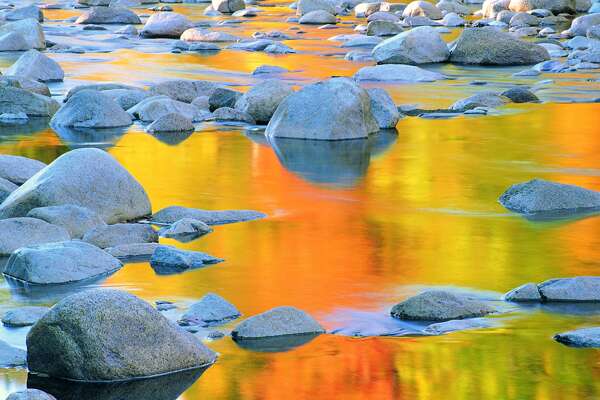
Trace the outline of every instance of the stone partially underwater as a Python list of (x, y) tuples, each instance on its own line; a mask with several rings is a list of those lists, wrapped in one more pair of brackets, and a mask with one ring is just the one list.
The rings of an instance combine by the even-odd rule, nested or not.
[(551, 279), (537, 285), (534, 283), (525, 284), (508, 292), (504, 297), (506, 301), (519, 302), (537, 302), (550, 303), (554, 302), (573, 303), (600, 303), (600, 277), (592, 276), (577, 276), (579, 277)]

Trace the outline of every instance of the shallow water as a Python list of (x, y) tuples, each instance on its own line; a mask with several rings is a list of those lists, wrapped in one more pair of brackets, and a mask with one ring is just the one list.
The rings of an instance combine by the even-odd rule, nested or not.
[[(430, 120), (411, 117), (400, 121), (395, 132), (383, 132), (367, 141), (332, 144), (279, 140), (269, 145), (259, 128), (200, 123), (190, 137), (152, 137), (137, 124), (127, 130), (83, 135), (65, 131), (54, 132), (43, 119), (22, 127), (0, 128), (0, 152), (51, 161), (70, 149), (82, 146), (101, 146), (118, 159), (146, 188), (155, 211), (170, 205), (215, 209), (255, 209), (269, 214), (268, 219), (215, 227), (215, 232), (189, 243), (164, 242), (222, 257), (227, 262), (179, 275), (157, 276), (147, 263), (132, 263), (97, 285), (121, 288), (150, 301), (169, 300), (177, 302), (180, 310), (166, 314), (172, 317), (209, 291), (222, 295), (248, 316), (279, 305), (292, 305), (310, 312), (329, 330), (341, 328), (349, 321), (375, 331), (390, 321), (383, 318), (393, 304), (429, 285), (467, 288), (491, 299), (524, 282), (538, 282), (555, 277), (598, 274), (600, 264), (599, 216), (549, 222), (530, 221), (508, 212), (496, 200), (510, 184), (538, 177), (600, 189), (600, 105), (558, 103), (600, 97), (598, 73), (545, 75), (535, 78), (511, 78), (520, 68), (478, 68), (447, 65), (432, 67), (456, 79), (436, 83), (379, 85), (389, 91), (397, 104), (417, 104), (422, 107), (442, 108), (479, 90), (499, 90), (514, 82), (531, 85), (546, 78), (556, 80), (537, 92), (544, 104), (510, 105), (494, 116)], [(600, 397), (600, 352), (568, 348), (551, 340), (557, 332), (600, 323), (600, 311), (595, 307), (508, 307), (493, 328), (460, 332), (434, 337), (353, 338), (326, 334), (286, 352), (262, 352), (237, 346), (229, 337), (206, 343), (221, 354), (219, 360), (181, 395), (182, 399), (477, 399), (594, 399)], [(144, 41), (111, 53), (51, 54), (66, 69), (66, 82), (50, 86), (57, 97), (83, 81), (112, 81), (143, 85), (173, 77), (211, 80), (245, 86), (258, 80), (249, 74), (260, 64), (278, 65), (296, 71), (283, 76), (297, 85), (334, 75), (350, 76), (363, 65), (345, 61), (338, 42), (324, 40), (331, 36), (353, 31), (349, 24), (331, 31), (303, 27), (305, 39), (285, 41), (301, 53), (281, 56), (225, 50), (215, 54), (170, 54), (170, 40)], [(293, 25), (280, 23), (292, 13), (284, 7), (262, 7), (264, 13), (249, 22), (225, 27), (225, 31), (247, 37), (256, 30), (285, 29)], [(0, 288), (0, 309), (31, 303), (51, 305), (66, 293), (16, 291), (3, 282)], [(110, 32), (88, 33), (76, 37), (47, 35), (54, 41), (107, 49), (117, 47)], [(0, 371), (0, 397), (26, 385), (27, 375), (22, 369)], [(0, 329), (0, 338), (23, 347), (27, 329)], [(203, 5), (174, 5), (175, 10), (189, 15), (195, 20), (220, 21), (202, 16)], [(61, 20), (81, 11), (46, 11), (48, 19)], [(0, 66), (8, 66), (19, 54), (1, 55)], [(109, 390), (93, 399), (118, 398)], [(489, 82), (486, 86), (468, 85), (473, 79)], [(56, 20), (50, 27), (66, 25)]]

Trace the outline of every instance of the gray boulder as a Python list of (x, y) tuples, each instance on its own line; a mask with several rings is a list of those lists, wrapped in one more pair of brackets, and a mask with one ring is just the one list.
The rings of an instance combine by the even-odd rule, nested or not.
[(239, 92), (228, 88), (217, 88), (209, 97), (209, 110), (214, 111), (220, 108), (224, 107), (228, 107), (232, 108), (235, 107), (236, 102), (243, 94)]
[(83, 148), (65, 153), (39, 172), (11, 194), (0, 206), (0, 218), (9, 218), (27, 215), (30, 210), (40, 207), (70, 204), (88, 208), (96, 213), (107, 223), (113, 223), (132, 220), (149, 215), (152, 209), (146, 193), (142, 187), (112, 156), (102, 150), (91, 148)]
[(389, 94), (384, 89), (378, 88), (369, 88), (367, 91), (371, 100), (371, 108), (373, 115), (381, 129), (395, 128), (401, 117), (401, 115)]
[(513, 87), (501, 93), (502, 96), (509, 98), (512, 102), (516, 103), (539, 102), (539, 98), (532, 92), (529, 89), (521, 87)]
[(14, 327), (19, 327), (30, 326), (34, 324), (42, 317), (47, 313), (50, 308), (49, 307), (33, 306), (26, 306), (19, 308), (10, 310), (5, 313), (2, 318), (2, 322), (5, 326)]
[(255, 124), (256, 121), (248, 114), (235, 109), (230, 107), (221, 107), (214, 111), (212, 115), (215, 121), (226, 122), (241, 122), (251, 124)]
[(0, 177), (9, 181), (17, 185), (21, 185), (47, 165), (42, 162), (34, 159), (32, 159), (20, 156), (8, 155), (0, 155)]
[(398, 34), (402, 32), (403, 30), (401, 25), (395, 22), (382, 20), (376, 20), (368, 23), (367, 27), (366, 34), (370, 36), (393, 36)]
[(439, 73), (430, 71), (413, 65), (397, 64), (383, 64), (385, 65), (380, 65), (364, 67), (357, 71), (354, 77), (357, 81), (380, 81), (384, 82), (388, 81), (392, 82), (396, 81), (401, 82), (415, 83), (420, 82), (434, 82), (434, 81), (447, 79), (447, 77)]
[(10, 194), (11, 193), (19, 187), (15, 184), (5, 179), (0, 177), (0, 203), (4, 201)]
[(190, 103), (199, 96), (209, 96), (220, 86), (213, 82), (198, 80), (187, 80), (179, 79), (177, 80), (169, 80), (161, 82), (151, 86), (149, 90), (152, 95), (164, 95), (181, 102)]
[(453, 0), (441, 0), (436, 4), (436, 8), (442, 11), (445, 15), (454, 13), (458, 15), (467, 15), (471, 13), (468, 7), (464, 5), (461, 1)]
[(12, 346), (5, 342), (0, 339), (0, 367), (7, 368), (22, 367), (26, 365), (26, 359), (27, 355), (26, 351)]
[(219, 326), (238, 318), (242, 315), (235, 306), (217, 294), (212, 293), (208, 293), (197, 302), (191, 305), (179, 322), (182, 325), (191, 325), (208, 327), (209, 326)]
[(570, 346), (574, 347), (591, 348), (596, 348), (600, 347), (600, 327), (594, 327), (590, 328), (586, 328), (560, 333), (555, 335), (554, 338), (557, 342)]
[(237, 11), (245, 9), (245, 4), (243, 0), (212, 0), (213, 9), (221, 13), (227, 14), (231, 14)]
[(257, 123), (268, 123), (272, 117), (276, 110), (283, 100), (294, 92), (292, 88), (289, 84), (278, 80), (271, 79), (265, 80), (252, 87), (249, 91), (242, 95), (235, 104), (235, 108), (250, 115)]
[(334, 78), (309, 85), (285, 98), (276, 110), (265, 131), (265, 135), (272, 138), (278, 137), (325, 140), (335, 140), (365, 138), (371, 134), (378, 131), (378, 125), (372, 114), (368, 93), (354, 82), (346, 78)]
[(187, 218), (201, 221), (208, 225), (217, 225), (241, 222), (264, 218), (267, 216), (257, 211), (247, 210), (230, 210), (216, 211), (196, 209), (177, 206), (170, 206), (159, 211), (151, 216), (152, 221), (157, 223), (172, 224), (182, 219)]
[(464, 99), (459, 100), (452, 105), (449, 109), (460, 111), (469, 110), (478, 107), (484, 107), (495, 108), (500, 107), (504, 105), (509, 102), (509, 99), (502, 96), (494, 92), (489, 91), (485, 91), (476, 94)]
[(175, 132), (189, 132), (194, 131), (195, 128), (193, 124), (191, 119), (178, 113), (169, 113), (161, 116), (152, 122), (145, 130), (150, 133)]
[(185, 30), (193, 27), (193, 24), (184, 16), (180, 14), (172, 12), (160, 12), (158, 13), (152, 14), (145, 24), (140, 33), (141, 36), (151, 38), (161, 37), (164, 38), (179, 38)]
[(391, 313), (392, 317), (403, 320), (445, 321), (457, 319), (461, 319), (481, 317), (496, 311), (494, 308), (479, 300), (473, 299), (468, 296), (440, 290), (430, 290), (417, 295), (397, 304), (392, 308)]
[(545, 9), (549, 10), (556, 15), (563, 13), (575, 14), (576, 10), (576, 0), (511, 0), (508, 7), (511, 11), (518, 12), (526, 12), (538, 9)]
[(97, 289), (86, 291), (67, 297), (52, 308), (50, 312), (37, 322), (27, 336), (28, 364), (30, 372), (66, 379), (82, 381), (109, 381), (138, 379), (209, 366), (215, 362), (217, 355), (192, 335), (176, 327), (149, 304), (130, 294), (116, 290)]
[(69, 98), (51, 120), (51, 125), (80, 128), (109, 128), (122, 127), (131, 125), (132, 121), (131, 117), (113, 100), (100, 92), (88, 90), (84, 90), (77, 93)]
[(335, 5), (334, 7), (333, 3), (327, 0), (298, 0), (296, 4), (297, 5), (296, 10), (296, 14), (300, 16), (304, 15), (310, 12), (317, 10), (322, 10), (327, 12), (331, 14), (335, 14), (336, 12)]
[(55, 397), (47, 393), (37, 389), (27, 389), (25, 390), (19, 391), (11, 393), (5, 400), (56, 400)]
[(7, 75), (19, 76), (43, 82), (62, 81), (64, 77), (64, 72), (58, 63), (45, 55), (34, 49), (32, 49), (24, 53), (5, 73)]
[(161, 237), (178, 239), (179, 238), (195, 238), (209, 233), (213, 231), (211, 227), (202, 221), (190, 218), (184, 218), (159, 231), (159, 236)]
[(20, 218), (11, 218), (0, 220), (0, 255), (9, 255), (21, 247), (46, 243), (63, 241), (70, 239), (68, 232), (63, 228), (38, 219), (22, 217)]
[(107, 275), (119, 270), (122, 266), (121, 262), (112, 256), (93, 245), (79, 241), (62, 241), (64, 242), (50, 243), (20, 248), (11, 255), (3, 271), (4, 275), (26, 283), (38, 285), (71, 283)]
[(65, 101), (69, 100), (72, 96), (81, 91), (88, 90), (99, 91), (106, 91), (119, 89), (132, 90), (140, 90), (140, 88), (134, 86), (126, 85), (118, 83), (100, 83), (96, 84), (89, 84), (79, 85), (72, 88), (68, 91), (66, 96)]
[(153, 122), (169, 114), (175, 113), (193, 121), (197, 120), (202, 111), (190, 104), (175, 100), (169, 97), (162, 95), (147, 98), (128, 110), (126, 111), (134, 117), (144, 122)]
[(104, 249), (104, 251), (117, 258), (121, 259), (138, 258), (149, 259), (160, 244), (156, 243), (135, 243), (131, 244), (124, 244)]
[(141, 24), (140, 18), (132, 11), (124, 7), (93, 7), (91, 10), (84, 13), (77, 19), (75, 23), (80, 24)]
[(600, 13), (595, 13), (577, 17), (572, 21), (571, 26), (567, 31), (568, 34), (573, 37), (580, 36), (586, 36), (587, 32), (591, 27), (596, 25), (600, 25)]
[(408, 64), (412, 65), (443, 62), (447, 60), (449, 56), (448, 47), (439, 34), (434, 28), (427, 26), (421, 26), (401, 33), (380, 43), (373, 49), (372, 54), (378, 64)]
[(540, 302), (542, 299), (537, 284), (533, 283), (527, 283), (510, 291), (504, 295), (504, 300), (512, 302)]
[(31, 49), (31, 48), (25, 39), (22, 35), (16, 32), (9, 32), (0, 36), (0, 51), (23, 51)]
[(228, 42), (236, 42), (240, 40), (240, 38), (229, 33), (217, 31), (212, 31), (200, 28), (190, 28), (183, 32), (180, 38), (180, 40), (187, 43), (192, 43), (188, 46), (189, 51), (208, 50), (221, 50), (215, 43)]
[(123, 110), (127, 110), (133, 107), (138, 104), (145, 99), (151, 96), (150, 92), (140, 89), (110, 89), (108, 90), (103, 90), (102, 94), (110, 98), (116, 102)]
[(161, 275), (165, 275), (184, 272), (193, 269), (201, 268), (210, 265), (222, 262), (223, 260), (201, 252), (189, 251), (177, 249), (169, 246), (158, 246), (155, 250), (150, 260), (150, 264), (157, 274)]
[(0, 85), (0, 114), (6, 113), (11, 114), (24, 113), (28, 116), (33, 117), (51, 117), (56, 113), (60, 106), (57, 101), (49, 97), (34, 93), (24, 89), (13, 87)]
[(442, 11), (436, 7), (432, 4), (426, 1), (418, 0), (420, 1), (413, 1), (408, 4), (404, 10), (402, 14), (405, 17), (423, 16), (434, 20), (442, 18)]
[(35, 208), (27, 213), (27, 217), (40, 219), (54, 225), (63, 227), (73, 239), (81, 239), (85, 233), (94, 228), (106, 226), (106, 223), (94, 212), (87, 208), (68, 204), (65, 205), (51, 206)]
[(299, 24), (310, 24), (317, 25), (330, 24), (334, 24), (337, 22), (336, 17), (332, 14), (326, 11), (322, 10), (315, 10), (307, 13), (301, 16), (299, 20)]
[(320, 334), (325, 332), (322, 326), (308, 314), (303, 311), (293, 307), (285, 306), (277, 307), (263, 313), (250, 317), (238, 325), (232, 332), (232, 336), (234, 340), (257, 339), (281, 336), (294, 335)]
[(503, 206), (512, 211), (525, 214), (574, 212), (583, 211), (587, 209), (595, 209), (600, 207), (600, 192), (597, 192), (576, 186), (563, 184), (539, 179), (535, 179), (530, 181), (514, 185), (509, 188), (500, 196), (499, 201)]
[(29, 6), (19, 7), (8, 11), (2, 15), (7, 21), (14, 21), (26, 19), (30, 18), (38, 21), (39, 22), (43, 22), (44, 18), (43, 13), (36, 5), (27, 5)]
[(544, 302), (600, 302), (600, 277), (593, 277), (579, 276), (581, 277), (552, 279), (539, 284), (538, 289)]
[(515, 38), (509, 34), (498, 30), (492, 27), (485, 27), (481, 28), (469, 28), (464, 30), (451, 48), (449, 61), (461, 64), (500, 65), (524, 65), (535, 64), (550, 59), (548, 52), (545, 48), (530, 42), (526, 42)]
[(26, 41), (28, 45), (28, 49), (36, 49), (40, 50), (46, 48), (45, 36), (41, 24), (36, 19), (30, 18), (26, 19), (10, 22), (0, 26), (0, 36), (10, 32), (14, 32), (20, 34)]
[(158, 235), (151, 226), (147, 224), (122, 223), (119, 224), (99, 226), (85, 233), (83, 237), (83, 241), (90, 243), (102, 249), (125, 244), (146, 243), (158, 242)]

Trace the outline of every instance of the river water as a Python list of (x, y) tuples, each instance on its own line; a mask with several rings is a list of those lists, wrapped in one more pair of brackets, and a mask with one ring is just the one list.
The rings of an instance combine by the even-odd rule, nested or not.
[[(215, 292), (234, 303), (246, 317), (280, 305), (292, 305), (307, 311), (328, 329), (335, 329), (351, 320), (373, 328), (392, 305), (427, 286), (466, 288), (494, 298), (522, 283), (578, 275), (597, 275), (600, 268), (600, 217), (552, 222), (533, 222), (506, 211), (496, 199), (511, 184), (538, 177), (600, 190), (600, 104), (567, 102), (600, 97), (598, 74), (545, 75), (527, 79), (510, 77), (522, 68), (478, 68), (444, 65), (432, 68), (456, 79), (434, 83), (376, 85), (389, 91), (397, 104), (417, 104), (424, 108), (442, 108), (479, 90), (501, 90), (513, 82), (531, 85), (550, 78), (554, 81), (538, 85), (542, 104), (510, 105), (496, 115), (435, 120), (407, 117), (398, 123), (396, 132), (382, 132), (369, 140), (335, 144), (291, 141), (266, 142), (261, 128), (200, 123), (195, 133), (187, 137), (153, 137), (136, 124), (127, 130), (80, 137), (49, 129), (46, 122), (0, 129), (0, 153), (26, 156), (49, 162), (73, 147), (94, 146), (104, 148), (141, 182), (150, 196), (154, 211), (172, 205), (212, 209), (255, 209), (269, 214), (267, 219), (215, 227), (215, 232), (185, 245), (167, 239), (162, 242), (224, 258), (227, 262), (178, 275), (157, 276), (147, 263), (132, 263), (98, 285), (125, 289), (148, 301), (171, 300), (182, 310), (208, 292)], [(295, 349), (282, 352), (263, 352), (239, 347), (229, 337), (207, 343), (221, 358), (181, 395), (181, 399), (448, 399), (595, 399), (600, 397), (600, 352), (568, 348), (551, 340), (554, 333), (600, 323), (600, 308), (513, 308), (498, 318), (496, 327), (432, 337), (380, 337), (358, 338), (325, 334)], [(225, 50), (215, 54), (170, 54), (171, 40), (134, 41), (127, 50), (108, 31), (62, 35), (60, 31), (72, 25), (61, 21), (82, 11), (46, 10), (48, 38), (110, 53), (50, 54), (66, 71), (65, 83), (51, 84), (52, 93), (60, 97), (71, 87), (84, 82), (108, 81), (144, 85), (170, 78), (205, 79), (237, 85), (242, 91), (257, 80), (249, 74), (260, 64), (278, 65), (294, 71), (282, 77), (297, 85), (335, 75), (349, 76), (365, 64), (345, 62), (339, 43), (326, 40), (329, 36), (353, 32), (350, 23), (329, 31), (306, 26), (300, 36), (284, 21), (292, 12), (276, 3), (251, 21), (219, 28), (246, 38), (256, 31), (278, 29), (303, 38), (284, 42), (300, 53), (281, 56)], [(52, 305), (60, 295), (31, 295), (14, 291), (3, 280), (0, 288), (1, 310), (24, 304)], [(10, 369), (0, 371), (0, 396), (25, 387), (28, 373)], [(231, 17), (210, 19), (201, 15), (205, 5), (175, 5), (174, 9), (195, 20), (220, 21)], [(0, 338), (23, 348), (27, 329), (0, 328)], [(19, 54), (2, 54), (0, 67), (9, 66)], [(484, 86), (469, 85), (474, 80), (489, 82)], [(107, 394), (93, 399), (122, 398)]]

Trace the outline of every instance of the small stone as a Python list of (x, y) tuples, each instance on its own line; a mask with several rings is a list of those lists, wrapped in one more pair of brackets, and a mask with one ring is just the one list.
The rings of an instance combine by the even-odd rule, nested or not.
[(7, 311), (2, 318), (2, 322), (5, 326), (14, 327), (21, 327), (34, 325), (37, 321), (47, 313), (50, 308), (48, 307), (28, 306), (23, 307)]
[(512, 302), (540, 302), (542, 299), (537, 284), (533, 283), (527, 283), (510, 291), (504, 295), (504, 300)]
[(173, 248), (169, 246), (158, 246), (151, 257), (150, 264), (157, 274), (161, 275), (165, 275), (184, 272), (188, 270), (200, 268), (213, 264), (222, 262), (223, 260), (201, 252), (189, 251)]
[(293, 307), (285, 306), (274, 308), (261, 314), (250, 317), (238, 325), (232, 332), (233, 339), (237, 341), (247, 339), (256, 339), (283, 336), (292, 335), (297, 335), (320, 334), (325, 332), (321, 325), (309, 315), (303, 311)]
[(196, 238), (207, 234), (213, 231), (212, 228), (203, 222), (192, 218), (184, 218), (178, 221), (177, 221), (170, 226), (164, 228), (159, 231), (159, 236), (167, 238)]
[(222, 325), (240, 317), (241, 314), (234, 305), (230, 303), (219, 295), (212, 293), (208, 293), (197, 302), (191, 305), (187, 312), (184, 314), (179, 322), (182, 325), (196, 325), (205, 327)]
[(169, 113), (159, 117), (150, 124), (145, 130), (150, 133), (175, 132), (189, 132), (194, 131), (195, 128), (191, 119), (187, 118), (187, 117), (177, 113)]

